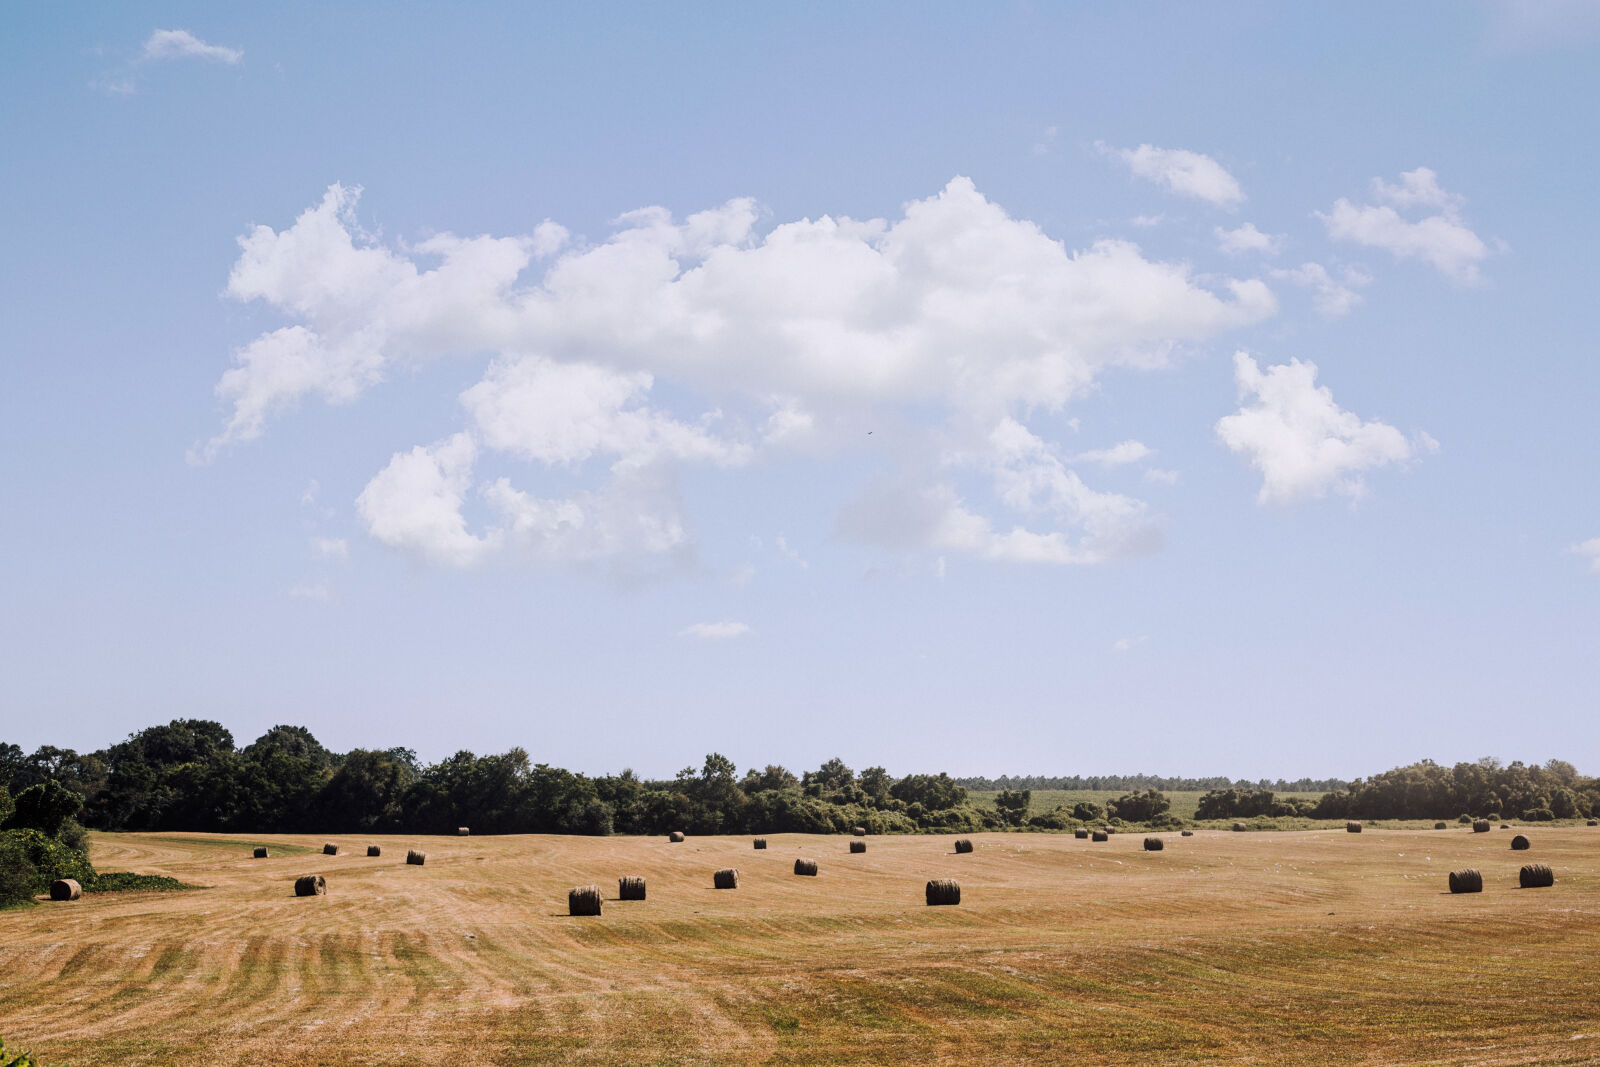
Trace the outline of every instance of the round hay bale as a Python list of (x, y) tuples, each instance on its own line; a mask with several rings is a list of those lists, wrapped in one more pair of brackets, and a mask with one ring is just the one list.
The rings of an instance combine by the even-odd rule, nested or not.
[(1592, 819), (1588, 819), (1586, 825), (1591, 827), (1600, 826), (1600, 819)]
[(381, 856), (381, 847), (377, 845), (369, 845), (366, 851), (366, 855), (369, 857), (377, 857)]
[(669, 833), (669, 842), (677, 843), (685, 841), (685, 835), (679, 831), (673, 831)]
[(1086, 828), (1078, 828), (1074, 830), (1074, 837), (1077, 839), (1088, 839), (1090, 831)]
[(1235, 822), (1232, 826), (1232, 830), (1236, 832), (1245, 832), (1248, 828), (1244, 822)]
[(933, 879), (926, 883), (925, 894), (927, 906), (946, 905), (956, 905), (960, 903), (961, 892), (959, 884), (954, 879)]
[(1500, 826), (1500, 829), (1505, 830), (1509, 830), (1510, 828), (1509, 824), (1502, 823)]
[(1347, 821), (1346, 830), (1350, 833), (1362, 833), (1362, 824), (1360, 821)]
[(763, 837), (759, 838), (755, 838), (753, 842), (753, 848), (757, 850), (764, 850), (768, 848), (766, 838)]
[(323, 875), (307, 875), (297, 878), (294, 889), (296, 897), (303, 897), (321, 895), (326, 894), (326, 883)]
[(1180, 831), (1181, 836), (1186, 837), (1190, 837), (1194, 836), (1194, 831), (1189, 829), (1184, 829)]
[(1107, 825), (1102, 827), (1103, 833), (1104, 831), (1107, 835), (1111, 835), (1116, 832), (1115, 828), (1109, 825)]
[(406, 861), (407, 865), (424, 865), (427, 857), (425, 852), (414, 850), (408, 850)]
[(1442, 830), (1447, 829), (1447, 824), (1442, 821), (1435, 822), (1433, 829), (1438, 830)]
[(337, 845), (332, 843), (326, 843), (323, 847), (323, 855), (336, 856), (339, 850)]
[(714, 872), (713, 880), (715, 889), (737, 889), (739, 871), (733, 868), (724, 868)]
[(856, 854), (865, 853), (866, 849), (866, 843), (862, 841), (853, 841), (849, 843), (849, 853)]
[(268, 858), (268, 848), (265, 846), (258, 846), (254, 848), (253, 854), (253, 858)]
[(572, 888), (569, 892), (569, 916), (600, 916), (602, 912), (602, 897), (598, 886), (591, 885)]
[(1479, 833), (1488, 832), (1492, 829), (1489, 821), (1485, 819), (1473, 820), (1472, 827), (1473, 833)]
[(82, 892), (80, 883), (74, 879), (67, 878), (53, 881), (48, 889), (51, 901), (70, 901), (80, 899)]
[(796, 858), (794, 865), (794, 874), (801, 876), (816, 876), (818, 873), (818, 865), (816, 860), (812, 859)]
[(457, 835), (463, 837), (470, 836), (470, 827), (458, 827), (457, 831)]
[(958, 854), (971, 853), (975, 849), (970, 839), (957, 839), (954, 843), (954, 851)]
[(866, 836), (867, 832), (866, 828), (862, 826), (854, 826), (851, 830), (852, 835), (858, 837), (862, 837)]
[(1522, 888), (1533, 888), (1552, 887), (1554, 880), (1553, 870), (1548, 864), (1530, 864), (1522, 867), (1519, 873), (1519, 881)]
[(1465, 869), (1449, 873), (1449, 889), (1452, 894), (1471, 893), (1482, 892), (1483, 882), (1481, 873), (1475, 869)]
[(638, 876), (625, 876), (619, 879), (619, 898), (624, 901), (631, 900), (646, 900), (646, 881), (644, 877)]
[(1094, 831), (1091, 836), (1092, 841), (1097, 842), (1105, 842), (1109, 840), (1109, 834), (1105, 831)]
[(1514, 836), (1511, 842), (1511, 849), (1518, 851), (1531, 849), (1531, 842), (1527, 837), (1521, 834)]
[(1145, 837), (1143, 847), (1145, 851), (1160, 851), (1164, 849), (1164, 840), (1158, 837)]

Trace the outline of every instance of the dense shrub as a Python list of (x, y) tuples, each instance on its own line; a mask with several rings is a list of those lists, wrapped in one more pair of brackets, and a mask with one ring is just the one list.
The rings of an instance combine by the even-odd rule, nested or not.
[(1115, 817), (1125, 821), (1138, 822), (1148, 822), (1170, 809), (1170, 800), (1158, 790), (1151, 789), (1146, 791), (1128, 793), (1109, 803), (1108, 808)]
[(1082, 801), (1074, 804), (1072, 811), (1072, 817), (1081, 822), (1098, 822), (1105, 818), (1105, 809), (1100, 805), (1087, 801)]
[(1538, 808), (1531, 808), (1524, 811), (1521, 816), (1522, 821), (1553, 821), (1557, 816), (1550, 808), (1540, 807)]
[(1035, 828), (1046, 830), (1064, 830), (1070, 828), (1072, 819), (1065, 810), (1059, 806), (1049, 811), (1032, 816), (1028, 821), (1028, 825)]
[(36, 894), (39, 881), (38, 872), (20, 845), (0, 839), (0, 908), (12, 906), (29, 900)]
[(52, 881), (64, 878), (75, 879), (83, 885), (92, 884), (95, 872), (86, 855), (35, 829), (0, 830), (0, 889), (5, 895), (0, 897), (0, 906), (15, 904), (47, 891)]

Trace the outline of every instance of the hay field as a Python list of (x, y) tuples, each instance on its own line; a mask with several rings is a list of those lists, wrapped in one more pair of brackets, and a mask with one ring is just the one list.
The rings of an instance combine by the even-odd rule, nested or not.
[[(1098, 845), (1066, 835), (975, 834), (976, 852), (956, 857), (947, 837), (870, 837), (866, 854), (850, 856), (846, 837), (769, 836), (769, 850), (753, 851), (748, 839), (338, 837), (344, 855), (250, 859), (250, 841), (195, 835), (95, 835), (93, 859), (103, 870), (134, 869), (211, 887), (197, 892), (104, 895), (0, 913), (0, 1034), (53, 1064), (373, 1064), (407, 1062), (494, 1064), (1031, 1064), (1036, 1063), (1499, 1064), (1600, 1062), (1600, 828), (1532, 828), (1533, 850), (1512, 853), (1509, 832), (1374, 830), (1350, 835), (1340, 826), (1312, 832), (1168, 834), (1166, 850), (1147, 854), (1134, 833)], [(594, 882), (606, 891), (603, 917), (568, 918), (566, 890)], [(1471, 865), (1485, 872), (1485, 893), (1453, 897), (1444, 892), (1449, 869)], [(949, 875), (962, 883), (959, 907), (924, 907), (924, 881)], [(1518, 890), (1518, 866), (1535, 860), (1555, 867), (1554, 888)], [(646, 876), (649, 900), (616, 902), (617, 876)], [(325, 874), (327, 897), (293, 898), (295, 875)], [(711, 889), (713, 870), (739, 867), (738, 890)], [(791, 874), (797, 855), (820, 860), (819, 878)], [(315, 851), (324, 838), (284, 837), (264, 842)], [(404, 865), (408, 846), (427, 850), (426, 867)], [(370, 840), (384, 845), (381, 859), (363, 855)]]

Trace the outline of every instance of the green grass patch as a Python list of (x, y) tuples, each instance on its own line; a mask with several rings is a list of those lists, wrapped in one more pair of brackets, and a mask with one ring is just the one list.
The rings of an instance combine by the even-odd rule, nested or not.
[(199, 889), (204, 887), (187, 884), (169, 876), (141, 874), (130, 872), (110, 872), (97, 875), (90, 883), (83, 886), (84, 893), (125, 892), (163, 892)]
[[(320, 852), (320, 848), (297, 845), (285, 842), (231, 838), (198, 837), (181, 834), (152, 834), (146, 838), (151, 841), (219, 852), (241, 851), (245, 859), (249, 858), (256, 847), (266, 845), (272, 858)], [(99, 836), (105, 832), (92, 832), (90, 837)], [(112, 834), (103, 835), (114, 838)]]

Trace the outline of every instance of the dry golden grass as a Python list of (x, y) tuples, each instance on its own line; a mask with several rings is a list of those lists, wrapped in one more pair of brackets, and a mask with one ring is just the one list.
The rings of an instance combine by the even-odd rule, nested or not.
[[(752, 851), (749, 838), (484, 838), (385, 839), (382, 859), (362, 856), (368, 837), (338, 838), (340, 857), (313, 854), (322, 837), (271, 837), (272, 859), (252, 860), (249, 842), (201, 835), (95, 835), (93, 858), (102, 869), (134, 869), (211, 887), (190, 893), (112, 894), (0, 914), (0, 1033), (52, 1064), (654, 1064), (834, 1063), (995, 1065), (1040, 1063), (1467, 1064), (1600, 1062), (1600, 830), (1541, 829), (1533, 853), (1511, 853), (1504, 832), (1368, 830), (1358, 837), (1338, 826), (1321, 832), (1171, 835), (1163, 852), (1145, 852), (1134, 834), (1097, 845), (1065, 835), (976, 835), (973, 855), (952, 855), (950, 838), (877, 837), (866, 855), (848, 855), (845, 839), (772, 835), (767, 852)], [(569, 918), (566, 890), (593, 882), (607, 889), (603, 918)], [(1518, 890), (1516, 872), (1529, 856), (1556, 868), (1553, 889)], [(925, 907), (925, 881), (950, 876), (962, 883), (960, 907)], [(1483, 895), (1449, 896), (1446, 872), (1471, 865), (1486, 874)], [(619, 903), (611, 889), (624, 873), (648, 878), (648, 901)], [(324, 873), (327, 897), (294, 898), (295, 875)], [(799, 854), (822, 859), (819, 878), (795, 878), (791, 862)], [(713, 890), (712, 871), (738, 865), (738, 891)], [(430, 853), (426, 867), (404, 865), (407, 846)]]

